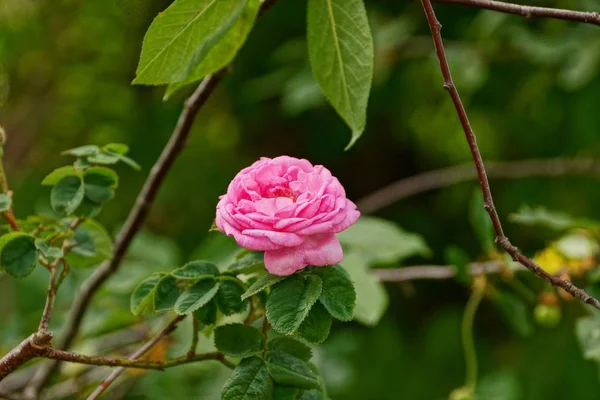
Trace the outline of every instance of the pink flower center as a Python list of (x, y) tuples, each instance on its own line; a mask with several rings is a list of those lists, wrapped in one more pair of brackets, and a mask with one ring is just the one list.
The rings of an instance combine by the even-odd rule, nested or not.
[(267, 189), (266, 192), (266, 197), (270, 198), (279, 197), (285, 197), (290, 198), (295, 202), (297, 197), (296, 195), (290, 187), (286, 184), (284, 185), (278, 185)]

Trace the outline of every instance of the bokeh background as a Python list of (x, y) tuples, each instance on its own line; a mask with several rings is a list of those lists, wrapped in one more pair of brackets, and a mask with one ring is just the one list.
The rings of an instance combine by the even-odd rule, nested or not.
[[(135, 281), (157, 269), (172, 268), (206, 251), (208, 233), (217, 199), (235, 173), (261, 156), (291, 155), (327, 166), (345, 186), (349, 197), (356, 200), (394, 181), (428, 170), (468, 162), (470, 157), (460, 125), (442, 83), (429, 32), (419, 2), (401, 0), (366, 0), (376, 48), (375, 73), (364, 135), (349, 152), (343, 150), (351, 137), (348, 129), (325, 100), (311, 74), (306, 51), (306, 1), (285, 0), (260, 19), (234, 63), (233, 70), (199, 114), (188, 145), (173, 167), (119, 276), (99, 293), (77, 349), (91, 353), (97, 352), (105, 334), (122, 331), (136, 321), (129, 312), (127, 295)], [(39, 184), (47, 172), (68, 162), (60, 151), (88, 143), (124, 142), (132, 146), (131, 156), (144, 167), (140, 173), (123, 166), (117, 198), (108, 204), (98, 219), (114, 233), (125, 218), (146, 176), (173, 128), (188, 90), (163, 103), (164, 88), (131, 86), (143, 36), (152, 18), (169, 4), (168, 0), (0, 0), (0, 122), (6, 129), (5, 165), (19, 218), (47, 208), (49, 190)], [(600, 75), (600, 27), (554, 20), (535, 20), (446, 4), (436, 4), (454, 75), (486, 159), (504, 161), (554, 157), (597, 156), (600, 151)], [(388, 399), (441, 400), (464, 382), (464, 362), (460, 345), (460, 320), (470, 290), (454, 281), (418, 282), (408, 285), (385, 285), (390, 298), (389, 308), (378, 326), (368, 327), (355, 323), (335, 324), (329, 340), (318, 349), (317, 357), (332, 399)], [(484, 302), (477, 316), (475, 331), (481, 377), (503, 388), (484, 400), (600, 399), (597, 365), (584, 359), (574, 333), (574, 320), (585, 312), (574, 302), (562, 305), (563, 319), (556, 329), (535, 328), (533, 334), (523, 337), (506, 324), (494, 307)], [(476, 185), (475, 181), (412, 196), (375, 213), (422, 237), (432, 250), (429, 258), (412, 257), (401, 264), (445, 264), (444, 250), (451, 245), (465, 249), (474, 261), (482, 255), (481, 247), (469, 222), (468, 205)], [(593, 176), (492, 181), (498, 211), (503, 219), (523, 205), (540, 205), (581, 217), (600, 218), (600, 184)], [(227, 372), (218, 367), (200, 364), (157, 373), (132, 372), (107, 398), (142, 399), (215, 398)], [(36, 327), (45, 294), (47, 275), (40, 269), (20, 283), (0, 275), (0, 354), (7, 351)], [(505, 223), (508, 235), (529, 255), (554, 238), (552, 232)], [(91, 271), (77, 271), (60, 293), (53, 328), (59, 328), (78, 285)], [(594, 0), (549, 0), (532, 4), (587, 10), (599, 9)], [(181, 328), (172, 342), (164, 343), (155, 356), (182, 350), (187, 329)], [(63, 378), (81, 373), (80, 367), (67, 367)], [(144, 332), (153, 326), (138, 322), (133, 332)]]

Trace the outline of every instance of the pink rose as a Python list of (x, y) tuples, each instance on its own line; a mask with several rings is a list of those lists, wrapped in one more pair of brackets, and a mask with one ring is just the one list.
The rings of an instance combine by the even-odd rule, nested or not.
[(309, 265), (314, 266), (334, 265), (343, 260), (342, 247), (334, 234), (343, 231), (355, 222), (360, 215), (354, 203), (346, 198), (345, 190), (338, 180), (322, 165), (313, 166), (309, 161), (286, 156), (280, 156), (273, 159), (263, 158), (238, 173), (230, 184), (226, 195), (221, 196), (217, 207), (216, 224), (219, 229), (229, 236), (233, 236), (239, 245), (247, 249), (265, 252), (264, 263), (270, 273), (282, 276), (289, 275)]

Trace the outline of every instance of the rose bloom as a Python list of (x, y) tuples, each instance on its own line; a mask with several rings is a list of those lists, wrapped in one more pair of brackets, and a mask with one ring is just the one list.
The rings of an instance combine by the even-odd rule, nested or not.
[(221, 196), (217, 206), (216, 226), (228, 236), (233, 236), (239, 245), (247, 249), (265, 252), (264, 260), (266, 268), (270, 273), (282, 276), (289, 275), (307, 266), (321, 266), (338, 264), (343, 258), (342, 246), (334, 234), (344, 230), (354, 223), (360, 215), (354, 203), (346, 198), (345, 190), (337, 178), (333, 177), (329, 170), (320, 165), (313, 166), (309, 161), (286, 156), (281, 156), (273, 159), (263, 158), (238, 173), (228, 187), (227, 194)]

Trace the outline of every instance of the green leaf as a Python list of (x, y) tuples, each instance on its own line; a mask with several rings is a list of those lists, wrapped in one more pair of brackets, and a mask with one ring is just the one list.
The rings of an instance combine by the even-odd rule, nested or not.
[(143, 280), (134, 290), (130, 299), (130, 307), (133, 314), (137, 316), (143, 314), (154, 312), (154, 302), (155, 290), (158, 283), (162, 278), (165, 275), (161, 273), (156, 273)]
[(266, 305), (266, 315), (273, 328), (278, 332), (284, 334), (290, 334), (296, 331), (309, 312), (311, 308), (320, 296), (322, 289), (322, 284), (321, 280), (318, 276), (312, 275), (305, 277), (298, 275), (292, 275), (285, 280), (273, 286)]
[(62, 152), (63, 155), (69, 155), (77, 157), (85, 157), (90, 156), (96, 154), (100, 152), (100, 148), (98, 146), (94, 145), (85, 145), (79, 147), (68, 150)]
[(226, 272), (230, 273), (229, 272), (237, 274), (247, 274), (260, 271), (264, 271), (264, 254), (261, 252), (245, 251), (238, 257), (237, 257), (235, 262), (228, 267)]
[(154, 310), (157, 311), (172, 310), (175, 304), (181, 293), (181, 291), (177, 283), (177, 281), (174, 277), (170, 275), (166, 275), (157, 283), (155, 291), (154, 300)]
[(285, 279), (285, 276), (279, 276), (270, 274), (266, 274), (258, 278), (258, 280), (253, 283), (242, 296), (242, 301), (268, 288)]
[(215, 301), (212, 300), (194, 312), (194, 315), (197, 320), (206, 325), (212, 325), (216, 323), (217, 317), (217, 313), (218, 309)]
[(118, 185), (118, 175), (111, 169), (103, 167), (93, 167), (86, 170), (83, 176), (83, 180), (85, 185), (85, 194), (86, 198), (95, 203), (101, 203), (111, 199), (114, 197), (114, 190)]
[(42, 253), (48, 260), (52, 261), (56, 259), (64, 256), (64, 252), (62, 248), (58, 247), (53, 247), (49, 245), (42, 239), (36, 239), (35, 242), (36, 249)]
[(274, 385), (264, 361), (257, 357), (250, 357), (242, 360), (236, 367), (233, 373), (222, 389), (221, 396), (222, 400), (271, 400)]
[(101, 151), (100, 153), (90, 156), (87, 159), (91, 164), (110, 165), (118, 163), (121, 159), (121, 155), (114, 153), (106, 151)]
[(332, 317), (321, 303), (317, 302), (312, 308), (306, 318), (299, 327), (298, 334), (310, 343), (319, 344), (325, 341), (329, 335), (330, 330), (332, 323)]
[(88, 268), (96, 266), (102, 262), (112, 257), (113, 251), (113, 243), (112, 239), (104, 227), (96, 221), (91, 219), (87, 219), (79, 225), (75, 232), (74, 237), (69, 240), (76, 245), (66, 257), (67, 260), (72, 267), (79, 268)]
[(369, 271), (369, 267), (362, 254), (348, 250), (345, 255), (342, 264), (348, 272), (351, 280), (355, 283), (356, 299), (356, 305), (354, 318), (361, 323), (368, 326), (373, 326), (377, 324), (383, 316), (388, 306), (388, 296), (383, 284), (377, 281)]
[(308, 0), (308, 51), (312, 70), (319, 85), (332, 105), (352, 130), (352, 137), (348, 149), (361, 136), (366, 124), (366, 112), (373, 73), (374, 53), (372, 39), (365, 7), (362, 0)]
[(119, 155), (119, 160), (132, 168), (137, 171), (141, 170), (141, 167), (137, 162), (130, 158), (124, 155)]
[(495, 235), (492, 222), (484, 207), (483, 196), (480, 189), (475, 190), (470, 203), (470, 222), (483, 248), (487, 252), (492, 251), (495, 246)]
[(220, 311), (225, 315), (229, 315), (242, 312), (246, 309), (248, 302), (241, 299), (241, 297), (245, 290), (245, 285), (237, 278), (227, 276), (223, 276), (219, 279), (220, 283), (220, 287), (215, 299)]
[(217, 267), (213, 264), (209, 262), (201, 260), (192, 261), (177, 269), (171, 272), (171, 275), (179, 279), (186, 279), (197, 280), (205, 278), (215, 277), (219, 275), (219, 271)]
[(305, 390), (299, 398), (299, 400), (330, 400), (327, 395), (326, 388), (322, 378), (319, 373), (318, 369), (313, 363), (309, 363), (309, 365), (312, 370), (317, 376), (319, 383), (319, 388), (309, 390)]
[(291, 337), (282, 336), (280, 337), (276, 337), (268, 341), (267, 346), (268, 350), (275, 352), (283, 352), (291, 355), (302, 360), (307, 361), (312, 357), (312, 351), (310, 347), (304, 343), (298, 340)]
[(179, 314), (187, 314), (193, 312), (208, 303), (216, 294), (219, 288), (219, 283), (213, 278), (208, 278), (199, 281), (182, 293), (175, 304), (175, 311)]
[(69, 215), (73, 213), (83, 200), (84, 196), (84, 187), (83, 182), (80, 177), (74, 176), (66, 176), (59, 181), (52, 189), (50, 198), (53, 209), (58, 213), (63, 213)]
[(589, 360), (600, 361), (600, 318), (597, 314), (592, 316), (578, 318), (575, 332), (580, 345), (582, 349), (584, 358)]
[(356, 251), (360, 252), (367, 262), (380, 263), (397, 263), (409, 257), (418, 255), (425, 256), (429, 255), (430, 251), (422, 238), (418, 235), (405, 232), (392, 222), (379, 218), (362, 216), (355, 224), (339, 234), (338, 237), (341, 243)]
[(54, 170), (42, 180), (42, 185), (47, 186), (51, 186), (55, 185), (64, 178), (70, 176), (77, 176), (77, 172), (73, 166), (65, 166)]
[(11, 197), (4, 193), (0, 193), (0, 212), (5, 212), (10, 210), (12, 205), (12, 201)]
[(275, 385), (273, 393), (273, 400), (296, 400), (299, 393), (299, 389), (291, 387)]
[(524, 337), (530, 337), (533, 333), (534, 327), (530, 310), (522, 299), (511, 293), (497, 291), (490, 295), (490, 299), (495, 303), (499, 310), (501, 315), (505, 321), (515, 332)]
[(260, 331), (253, 327), (237, 323), (224, 325), (217, 327), (214, 333), (214, 341), (216, 348), (226, 355), (237, 357), (248, 357), (253, 355), (261, 350), (264, 342), (264, 337)]
[(129, 146), (125, 144), (121, 143), (110, 143), (102, 147), (103, 150), (123, 155), (127, 154), (129, 151)]
[(189, 75), (204, 58), (212, 47), (223, 37), (236, 21), (246, 4), (248, 0), (178, 0), (170, 5), (167, 9), (156, 17), (150, 26), (144, 38), (140, 60), (133, 83), (157, 85), (182, 81)]
[(0, 268), (6, 271), (7, 273), (16, 278), (23, 278), (29, 275), (33, 270), (37, 264), (38, 254), (35, 244), (35, 239), (31, 236), (21, 232), (11, 232), (0, 237)]
[(354, 286), (347, 273), (339, 266), (318, 268), (315, 272), (321, 279), (323, 284), (322, 292), (319, 300), (325, 307), (331, 316), (342, 321), (350, 321), (353, 317), (354, 310), (356, 303), (356, 294)]
[(181, 82), (171, 83), (168, 87), (163, 100), (169, 99), (177, 90), (186, 85), (200, 80), (206, 76), (219, 70), (229, 64), (233, 59), (246, 40), (254, 24), (260, 5), (260, 0), (248, 0), (248, 3), (235, 23), (229, 30), (208, 52), (204, 58)]
[(267, 352), (267, 366), (269, 373), (275, 382), (282, 385), (305, 389), (311, 389), (319, 387), (319, 380), (310, 367), (305, 361), (283, 352)]
[(445, 250), (445, 256), (446, 260), (452, 267), (456, 273), (456, 277), (459, 282), (467, 285), (471, 283), (472, 277), (470, 273), (469, 266), (470, 257), (466, 251), (458, 247), (454, 246), (448, 246)]

